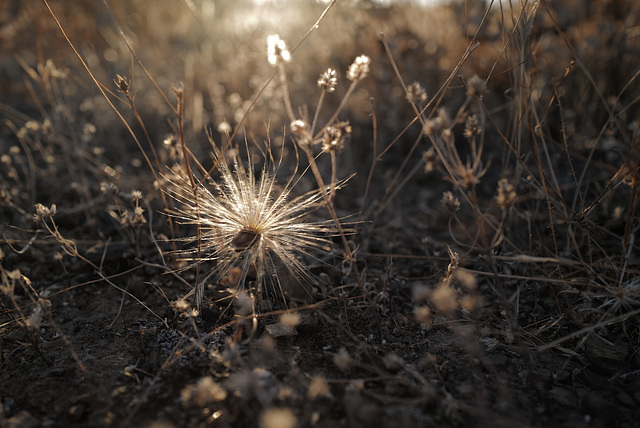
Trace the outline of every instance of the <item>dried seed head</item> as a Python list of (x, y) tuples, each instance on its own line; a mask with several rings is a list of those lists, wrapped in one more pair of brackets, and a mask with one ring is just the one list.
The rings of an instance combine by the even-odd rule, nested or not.
[(229, 134), (232, 132), (232, 128), (228, 121), (223, 121), (218, 125), (217, 130), (222, 134)]
[(348, 122), (341, 122), (331, 126), (329, 126), (324, 129), (324, 135), (322, 141), (322, 151), (335, 151), (339, 152), (343, 149), (345, 137), (351, 133), (352, 129)]
[(109, 194), (116, 195), (119, 191), (118, 187), (116, 184), (107, 182), (101, 182), (100, 185), (100, 191), (105, 194)]
[(122, 92), (127, 93), (129, 90), (130, 86), (127, 78), (118, 74), (116, 78), (114, 81), (116, 85)]
[(434, 148), (432, 146), (431, 148), (423, 153), (423, 160), (425, 163), (425, 173), (429, 173), (435, 170), (437, 163), (437, 155)]
[(439, 108), (438, 111), (437, 119), (439, 122), (440, 127), (443, 131), (451, 128), (453, 124), (452, 123), (451, 119), (448, 114), (447, 110), (444, 108)]
[(334, 355), (333, 360), (334, 364), (342, 371), (346, 371), (350, 370), (353, 366), (353, 359), (345, 348), (341, 347), (338, 352), (338, 353)]
[(291, 57), (289, 52), (286, 47), (286, 43), (282, 40), (278, 34), (274, 34), (267, 37), (267, 46), (268, 60), (270, 64), (275, 65), (281, 62), (289, 62)]
[(483, 96), (486, 92), (486, 82), (477, 75), (474, 74), (469, 80), (467, 86), (467, 95), (474, 98), (478, 97), (479, 98)]
[(51, 217), (56, 214), (57, 208), (55, 204), (52, 204), (51, 207), (47, 207), (42, 204), (38, 203), (35, 206), (36, 212), (34, 215), (34, 221), (38, 222), (42, 221), (47, 217)]
[(421, 85), (417, 82), (414, 82), (407, 87), (407, 100), (411, 103), (420, 105), (426, 101), (428, 97), (427, 93)]
[(429, 307), (427, 306), (416, 306), (413, 311), (413, 312), (416, 322), (423, 324), (425, 323), (429, 323), (431, 319), (431, 311)]
[(454, 310), (458, 307), (457, 297), (455, 292), (452, 287), (444, 283), (437, 286), (432, 292), (431, 299), (436, 309), (446, 315), (452, 314)]
[(321, 74), (317, 82), (318, 87), (330, 93), (334, 91), (337, 84), (337, 75), (336, 70), (329, 68)]
[(181, 396), (183, 405), (188, 406), (206, 407), (224, 400), (227, 396), (227, 391), (210, 376), (205, 376), (197, 381), (197, 382), (184, 388), (181, 392)]
[(300, 322), (300, 314), (296, 312), (286, 312), (281, 315), (280, 320), (281, 324), (286, 326), (293, 327), (297, 326)]
[[(196, 183), (198, 192), (193, 192), (187, 172), (180, 168), (169, 181), (167, 192), (178, 202), (176, 210), (170, 213), (180, 222), (199, 225), (201, 233), (197, 238), (201, 244), (200, 250), (192, 247), (182, 251), (182, 259), (190, 261), (194, 267), (199, 261), (212, 261), (216, 267), (194, 289), (196, 307), (201, 306), (206, 284), (212, 282), (217, 284), (228, 282), (240, 290), (246, 285), (248, 272), (254, 268), (257, 276), (254, 282), (259, 297), (263, 283), (277, 281), (278, 275), (274, 262), (279, 260), (303, 286), (311, 279), (311, 275), (297, 255), (310, 253), (312, 249), (327, 250), (331, 247), (331, 242), (325, 235), (334, 233), (331, 225), (326, 222), (305, 222), (305, 215), (316, 208), (322, 197), (320, 189), (290, 199), (293, 185), (290, 181), (282, 189), (276, 182), (277, 166), (272, 170), (266, 165), (260, 173), (255, 171), (252, 162), (246, 167), (236, 151), (228, 150), (225, 157), (214, 145), (214, 156), (218, 164), (220, 180)], [(236, 299), (237, 313), (248, 314), (253, 310), (253, 299), (245, 293), (239, 293)], [(227, 158), (233, 159), (233, 166), (228, 164)]]
[(512, 205), (516, 201), (517, 196), (514, 185), (507, 178), (503, 178), (498, 181), (498, 187), (496, 199), (498, 205), (501, 209), (505, 209)]
[(260, 425), (264, 428), (294, 428), (297, 422), (297, 418), (291, 409), (285, 408), (269, 408), (262, 412), (260, 419)]
[(460, 208), (460, 201), (458, 197), (454, 196), (451, 191), (445, 191), (441, 201), (443, 206), (449, 211), (453, 213), (453, 212), (457, 212)]
[(328, 384), (325, 378), (320, 375), (315, 375), (311, 380), (308, 390), (307, 394), (310, 399), (322, 398), (330, 395), (330, 389)]
[(306, 121), (299, 119), (293, 121), (290, 125), (290, 129), (293, 134), (297, 136), (301, 136), (307, 134), (308, 134), (308, 124)]
[(468, 115), (465, 125), (464, 135), (466, 138), (470, 138), (481, 133), (479, 122), (477, 115), (473, 114), (469, 116)]
[(370, 71), (370, 63), (371, 61), (369, 57), (365, 55), (361, 55), (356, 57), (354, 61), (350, 66), (347, 72), (347, 78), (352, 81), (362, 80), (367, 76)]

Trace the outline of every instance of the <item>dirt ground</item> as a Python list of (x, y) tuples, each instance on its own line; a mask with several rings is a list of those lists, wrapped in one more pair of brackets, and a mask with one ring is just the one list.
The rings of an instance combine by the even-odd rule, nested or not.
[[(522, 163), (510, 160), (503, 137), (515, 144), (513, 81), (518, 57), (496, 59), (506, 44), (497, 23), (505, 16), (482, 20), (483, 2), (425, 12), (408, 6), (385, 6), (339, 1), (290, 63), (293, 105), (315, 104), (317, 74), (329, 64), (343, 74), (356, 54), (370, 55), (372, 71), (352, 97), (346, 116), (354, 129), (341, 157), (341, 176), (355, 174), (338, 193), (334, 205), (353, 231), (349, 236), (357, 261), (350, 266), (337, 236), (332, 251), (303, 258), (314, 279), (301, 290), (284, 268), (276, 272), (287, 294), (286, 304), (268, 289), (257, 313), (257, 330), (251, 334), (253, 319), (221, 284), (207, 288), (202, 309), (193, 316), (175, 304), (196, 282), (194, 269), (182, 270), (173, 246), (195, 231), (188, 225), (176, 225), (174, 242), (160, 193), (135, 141), (83, 69), (43, 3), (0, 5), (0, 39), (8, 52), (0, 55), (0, 156), (0, 274), (0, 428), (61, 427), (434, 427), (640, 427), (640, 274), (637, 243), (637, 167), (623, 184), (617, 177), (638, 146), (637, 107), (624, 88), (639, 89), (634, 77), (640, 16), (634, 2), (622, 2), (627, 14), (614, 10), (615, 1), (592, 2), (579, 14), (572, 1), (552, 10), (541, 3), (531, 29), (530, 82), (554, 82), (564, 104), (556, 110), (551, 85), (538, 95), (542, 125), (523, 137)], [(282, 20), (269, 14), (286, 6), (262, 2), (257, 25), (249, 1), (238, 2), (237, 10), (219, 1), (210, 22), (196, 19), (188, 3), (165, 1), (152, 10), (137, 0), (107, 12), (96, 2), (80, 2), (77, 11), (51, 1), (53, 11), (146, 150), (146, 134), (165, 166), (173, 159), (165, 137), (176, 130), (176, 119), (137, 66), (132, 80), (132, 56), (118, 37), (118, 21), (157, 83), (175, 103), (173, 88), (182, 84), (187, 98), (187, 139), (194, 154), (210, 167), (205, 125), (219, 142), (222, 119), (238, 123), (237, 107), (245, 106), (272, 70), (266, 60), (263, 36)], [(383, 30), (400, 72), (409, 83), (420, 79), (434, 99), (471, 42), (481, 42), (441, 100), (452, 116), (466, 101), (464, 85), (476, 73), (484, 77), (495, 63), (499, 72), (487, 83), (483, 175), (472, 190), (451, 181), (440, 166), (425, 172), (428, 145), (403, 92), (380, 37)], [(245, 126), (247, 139), (263, 141), (267, 122), (272, 136), (281, 135), (286, 114), (277, 85), (271, 86)], [(595, 205), (588, 219), (562, 215), (576, 190), (562, 142), (562, 132), (568, 132), (574, 166), (587, 172), (583, 197)], [(319, 3), (285, 19), (301, 22), (278, 30), (294, 42), (312, 25), (326, 6)], [(509, 173), (519, 179), (509, 213), (496, 203), (496, 184)], [(139, 121), (113, 83), (118, 73), (135, 82)], [(535, 135), (551, 138), (542, 168), (548, 176), (537, 181)], [(562, 74), (576, 57), (592, 68), (575, 80)], [(442, 205), (443, 192), (451, 190), (463, 201), (459, 212)], [(484, 243), (480, 237), (486, 224), (500, 225), (499, 241)], [(57, 207), (55, 215), (34, 220), (35, 203)], [(451, 126), (461, 148), (465, 125), (462, 119)], [(623, 129), (629, 130), (630, 157), (621, 149)], [(603, 109), (607, 101), (620, 124), (616, 129)], [(615, 79), (606, 65), (614, 54), (618, 59)], [(145, 218), (126, 217), (139, 202)], [(195, 2), (196, 12), (206, 19), (206, 2)], [(307, 176), (299, 185), (306, 190), (315, 184)], [(209, 40), (220, 33), (226, 38), (219, 46)], [(585, 76), (597, 79), (601, 98)], [(210, 260), (201, 265), (203, 273), (215, 266)], [(327, 101), (327, 109), (338, 107), (338, 98)], [(470, 27), (484, 29), (474, 40)], [(131, 195), (139, 188), (142, 202)]]

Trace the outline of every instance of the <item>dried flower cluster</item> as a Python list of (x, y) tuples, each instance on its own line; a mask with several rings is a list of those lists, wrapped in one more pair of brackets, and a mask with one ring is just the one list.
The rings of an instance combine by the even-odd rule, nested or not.
[(323, 72), (320, 76), (317, 82), (318, 87), (330, 93), (334, 92), (335, 88), (337, 84), (337, 74), (336, 70), (330, 68)]
[(370, 63), (371, 61), (369, 57), (365, 55), (361, 55), (356, 57), (354, 61), (350, 66), (347, 72), (347, 78), (352, 81), (358, 81), (363, 79), (367, 76), (370, 71)]

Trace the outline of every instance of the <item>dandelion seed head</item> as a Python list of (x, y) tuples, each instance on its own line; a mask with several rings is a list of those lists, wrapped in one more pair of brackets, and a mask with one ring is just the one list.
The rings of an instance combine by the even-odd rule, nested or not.
[[(319, 206), (322, 196), (320, 189), (295, 197), (291, 197), (292, 183), (281, 187), (276, 183), (275, 172), (265, 167), (260, 174), (256, 174), (251, 163), (245, 168), (237, 153), (233, 155), (233, 168), (219, 152), (216, 154), (220, 178), (218, 182), (196, 184), (197, 197), (194, 197), (189, 178), (184, 171), (170, 181), (168, 192), (178, 203), (179, 208), (172, 215), (180, 222), (200, 225), (200, 252), (197, 244), (187, 248), (181, 253), (184, 259), (194, 264), (205, 261), (213, 261), (217, 266), (203, 279), (223, 286), (233, 275), (233, 281), (238, 288), (244, 287), (249, 268), (254, 268), (257, 273), (255, 284), (259, 292), (263, 281), (278, 281), (276, 264), (283, 266), (291, 272), (295, 278), (303, 282), (310, 279), (310, 274), (298, 256), (310, 254), (314, 250), (323, 250), (331, 244), (325, 235), (334, 235), (333, 228), (328, 222), (311, 222), (304, 219), (309, 212)], [(196, 298), (197, 307), (201, 304), (203, 285), (199, 285), (200, 291)], [(193, 242), (198, 240), (194, 237), (184, 240)]]

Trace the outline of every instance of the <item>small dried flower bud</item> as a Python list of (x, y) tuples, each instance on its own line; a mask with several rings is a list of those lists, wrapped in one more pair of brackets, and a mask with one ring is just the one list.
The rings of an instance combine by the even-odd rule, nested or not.
[(467, 95), (474, 98), (478, 97), (482, 97), (486, 91), (486, 82), (477, 75), (474, 74), (469, 80), (467, 86)]
[(503, 178), (498, 181), (498, 194), (497, 192), (496, 200), (501, 209), (505, 209), (512, 205), (516, 201), (517, 196), (514, 185), (506, 178)]
[(417, 104), (421, 104), (425, 102), (428, 97), (426, 92), (422, 86), (418, 82), (414, 82), (407, 87), (407, 99), (410, 103)]
[(129, 91), (130, 86), (128, 81), (127, 78), (118, 74), (116, 78), (114, 81), (116, 85), (121, 91), (125, 93)]
[(321, 74), (317, 82), (318, 87), (330, 93), (334, 91), (337, 84), (337, 74), (334, 69), (328, 68), (325, 72)]
[(476, 115), (474, 114), (467, 117), (465, 125), (464, 136), (467, 138), (472, 138), (472, 137), (481, 133), (481, 130), (479, 125), (479, 121)]
[(445, 191), (441, 201), (443, 206), (450, 212), (457, 212), (460, 208), (460, 202), (459, 198), (454, 195), (451, 191)]
[(131, 199), (134, 201), (138, 201), (142, 199), (142, 192), (138, 190), (133, 190), (131, 193)]
[(356, 57), (354, 61), (350, 66), (347, 72), (347, 78), (352, 81), (362, 80), (367, 76), (370, 71), (370, 63), (371, 61), (369, 57), (365, 55), (361, 55)]
[(291, 57), (289, 52), (286, 47), (286, 43), (282, 40), (278, 34), (274, 34), (267, 37), (267, 45), (268, 60), (270, 64), (275, 65), (281, 62), (289, 62)]

